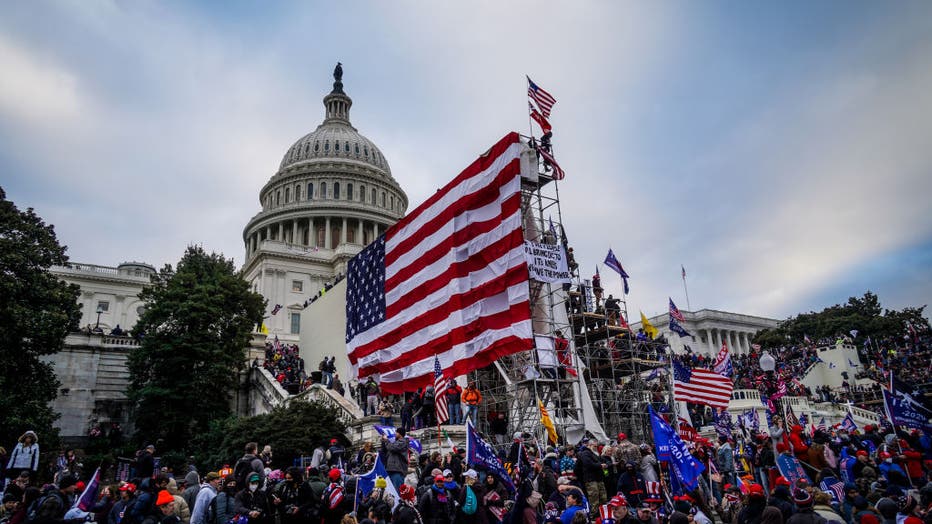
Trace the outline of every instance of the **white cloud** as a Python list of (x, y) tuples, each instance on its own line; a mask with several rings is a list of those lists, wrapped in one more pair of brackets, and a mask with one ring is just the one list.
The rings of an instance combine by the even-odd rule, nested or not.
[(49, 125), (65, 120), (72, 120), (80, 114), (81, 104), (75, 76), (63, 66), (20, 47), (0, 35), (0, 113), (15, 119), (22, 125)]

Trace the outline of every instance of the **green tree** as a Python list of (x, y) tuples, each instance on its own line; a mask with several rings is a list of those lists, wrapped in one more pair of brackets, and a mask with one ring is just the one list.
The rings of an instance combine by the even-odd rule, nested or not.
[(859, 341), (871, 337), (875, 342), (885, 338), (903, 336), (908, 322), (920, 330), (929, 328), (929, 323), (923, 316), (925, 305), (918, 307), (907, 307), (902, 310), (884, 310), (877, 295), (868, 291), (861, 297), (850, 297), (846, 303), (828, 307), (819, 312), (802, 313), (783, 322), (777, 328), (760, 331), (754, 341), (764, 347), (775, 347), (789, 343), (799, 343), (807, 336), (814, 340), (825, 338), (833, 338), (840, 335), (847, 335), (853, 330), (857, 330)]
[(50, 266), (67, 264), (66, 248), (58, 243), (53, 226), (45, 224), (32, 208), (22, 211), (6, 198), (5, 192), (0, 187), (0, 363), (0, 421), (0, 442), (8, 446), (25, 430), (35, 430), (43, 442), (55, 441), (58, 433), (52, 430), (52, 423), (59, 417), (49, 406), (56, 396), (59, 383), (50, 365), (40, 358), (61, 351), (66, 335), (78, 327), (80, 309), (77, 303), (79, 288), (65, 283), (49, 272)]
[(296, 401), (285, 407), (278, 407), (266, 414), (250, 417), (233, 417), (212, 421), (209, 430), (196, 436), (191, 443), (191, 450), (200, 465), (208, 469), (216, 469), (225, 464), (231, 464), (243, 454), (245, 443), (253, 441), (258, 442), (260, 446), (272, 445), (275, 468), (290, 466), (294, 459), (302, 455), (310, 455), (317, 444), (337, 438), (345, 432), (345, 425), (337, 416), (336, 411), (318, 402)]
[(146, 308), (134, 330), (142, 335), (141, 345), (130, 352), (128, 364), (131, 378), (129, 397), (134, 403), (134, 419), (139, 439), (154, 442), (161, 439), (165, 450), (181, 450), (193, 435), (207, 430), (210, 420), (226, 418), (230, 414), (229, 394), (236, 386), (239, 372), (245, 365), (246, 353), (251, 334), (264, 309), (264, 298), (251, 291), (249, 285), (236, 271), (232, 262), (215, 253), (207, 254), (200, 246), (188, 248), (175, 270), (167, 264), (140, 295)]

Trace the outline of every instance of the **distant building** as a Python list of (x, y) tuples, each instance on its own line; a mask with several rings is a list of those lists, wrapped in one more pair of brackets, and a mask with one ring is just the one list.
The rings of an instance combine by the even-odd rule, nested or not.
[[(694, 353), (715, 355), (726, 341), (732, 355), (750, 354), (751, 350), (751, 341), (756, 333), (764, 329), (771, 329), (777, 327), (781, 321), (775, 319), (708, 309), (703, 309), (695, 312), (680, 310), (686, 320), (682, 325), (695, 339), (688, 337), (682, 338), (669, 330), (669, 313), (663, 314), (648, 319), (661, 335), (666, 336), (672, 350), (678, 354), (684, 354), (687, 344)], [(630, 325), (635, 332), (642, 327), (639, 321)]]
[(83, 329), (91, 329), (98, 328), (108, 333), (118, 325), (123, 330), (129, 330), (135, 325), (143, 311), (143, 303), (138, 297), (144, 286), (150, 283), (152, 276), (157, 272), (151, 265), (137, 262), (125, 262), (116, 267), (112, 267), (81, 263), (70, 263), (66, 266), (53, 266), (51, 272), (65, 282), (78, 285), (81, 289), (78, 301), (81, 307), (82, 318), (79, 325)]

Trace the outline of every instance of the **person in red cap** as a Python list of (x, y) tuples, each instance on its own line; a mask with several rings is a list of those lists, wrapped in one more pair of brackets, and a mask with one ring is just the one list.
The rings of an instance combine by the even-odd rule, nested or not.
[(629, 462), (633, 462), (640, 465), (642, 456), (638, 446), (629, 440), (624, 432), (619, 432), (617, 436), (618, 438), (618, 444), (615, 449), (613, 455), (614, 462), (617, 464), (626, 464)]
[(452, 496), (445, 486), (445, 477), (441, 474), (434, 477), (434, 481), (429, 490), (423, 493), (419, 499), (417, 507), (422, 519), (422, 524), (449, 524), (454, 521), (455, 514), (454, 501)]
[(775, 487), (772, 495), (768, 501), (768, 505), (773, 506), (780, 510), (785, 523), (795, 512), (795, 506), (790, 489), (790, 482), (783, 476), (778, 476), (775, 481)]
[(403, 483), (398, 489), (400, 500), (398, 505), (393, 512), (392, 520), (393, 524), (420, 524), (420, 518), (416, 508), (416, 494), (415, 489), (408, 484)]
[(344, 459), (345, 449), (340, 444), (338, 438), (332, 438), (330, 442), (330, 447), (327, 452), (328, 462), (328, 466), (344, 469), (345, 460)]
[(764, 510), (767, 505), (767, 498), (761, 485), (754, 483), (749, 486), (745, 505), (739, 512), (737, 518), (737, 522), (741, 523), (750, 522), (760, 522)]
[(328, 473), (328, 477), (329, 483), (322, 496), (322, 524), (339, 524), (345, 514), (352, 510), (352, 507), (344, 492), (344, 487), (342, 483), (342, 471), (336, 468), (331, 468)]
[(158, 510), (157, 513), (150, 513), (142, 522), (142, 524), (177, 524), (181, 523), (180, 517), (175, 514), (174, 503), (174, 497), (166, 490), (159, 490), (155, 503)]

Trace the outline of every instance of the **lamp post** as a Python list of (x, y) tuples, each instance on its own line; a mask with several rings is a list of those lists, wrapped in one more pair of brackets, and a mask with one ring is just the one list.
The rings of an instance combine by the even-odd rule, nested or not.
[(96, 332), (99, 328), (99, 323), (100, 317), (104, 310), (101, 304), (98, 304), (97, 309), (96, 307), (97, 319), (95, 326), (95, 330)]

